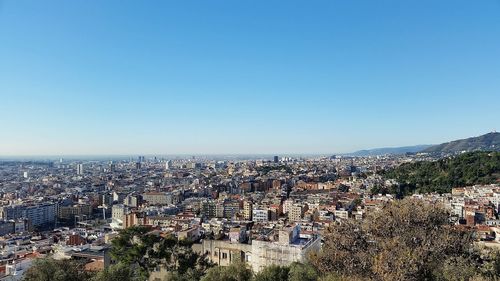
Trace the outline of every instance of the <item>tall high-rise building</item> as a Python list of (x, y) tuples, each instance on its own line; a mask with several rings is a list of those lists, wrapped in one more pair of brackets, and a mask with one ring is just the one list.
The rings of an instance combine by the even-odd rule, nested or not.
[(168, 170), (172, 168), (172, 162), (173, 161), (169, 160), (165, 163), (165, 169)]
[(201, 203), (201, 214), (206, 218), (212, 218), (216, 217), (216, 205), (214, 201), (205, 201)]
[(77, 164), (77, 175), (83, 175), (83, 164)]
[(274, 160), (273, 158), (274, 162), (274, 163), (278, 163), (279, 161), (279, 157), (278, 156), (274, 156)]
[(109, 166), (109, 171), (111, 172), (115, 172), (116, 168), (116, 164), (114, 163), (112, 162), (114, 161), (110, 161)]
[(252, 220), (253, 209), (253, 205), (251, 201), (249, 201), (245, 200), (243, 203), (243, 211), (244, 219), (247, 220)]

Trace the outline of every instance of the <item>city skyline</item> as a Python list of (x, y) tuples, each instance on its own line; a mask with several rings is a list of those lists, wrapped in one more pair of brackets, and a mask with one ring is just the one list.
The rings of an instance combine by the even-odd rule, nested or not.
[(346, 153), (364, 149), (440, 143), (484, 134), (496, 130), (500, 120), (500, 57), (497, 52), (500, 48), (500, 2), (492, 0), (478, 3), (464, 1), (372, 2), (319, 1), (312, 3), (293, 1), (282, 2), (256, 1), (170, 2), (92, 1), (78, 2), (54, 1), (50, 5), (37, 1), (0, 1), (0, 117), (2, 129), (0, 156), (27, 155), (72, 155), (265, 154), (269, 155)]

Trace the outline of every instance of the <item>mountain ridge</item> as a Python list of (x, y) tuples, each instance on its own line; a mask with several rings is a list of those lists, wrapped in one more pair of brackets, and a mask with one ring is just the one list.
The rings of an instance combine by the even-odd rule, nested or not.
[(500, 133), (496, 132), (491, 132), (486, 134), (475, 137), (466, 138), (452, 141), (429, 147), (421, 151), (425, 153), (455, 153), (465, 151), (487, 150), (491, 150), (496, 151), (500, 150)]
[(423, 150), (433, 146), (434, 145), (416, 145), (412, 146), (392, 147), (375, 148), (373, 149), (360, 150), (350, 153), (346, 155), (353, 156), (360, 156), (358, 157), (367, 156), (374, 156), (391, 154), (395, 155), (397, 154), (414, 153), (419, 152)]
[(384, 147), (380, 148), (366, 149), (344, 154), (344, 155), (357, 157), (372, 156), (386, 155), (390, 154), (395, 155), (409, 153), (456, 153), (466, 151), (487, 150), (500, 151), (500, 132), (491, 132), (486, 134), (475, 137), (460, 139), (434, 145), (419, 145), (396, 147)]

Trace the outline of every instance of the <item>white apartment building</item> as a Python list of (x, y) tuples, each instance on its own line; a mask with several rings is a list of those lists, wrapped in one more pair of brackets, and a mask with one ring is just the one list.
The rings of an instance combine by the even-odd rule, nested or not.
[(30, 205), (23, 204), (17, 205), (13, 205), (5, 206), (0, 208), (0, 219), (7, 220), (15, 220), (19, 219), (24, 218), (28, 219), (31, 226), (39, 226), (52, 223), (56, 223), (55, 222), (57, 211), (57, 204), (50, 202), (38, 203), (40, 204)]
[(254, 208), (252, 212), (252, 220), (255, 222), (267, 222), (269, 219), (269, 210), (266, 208)]

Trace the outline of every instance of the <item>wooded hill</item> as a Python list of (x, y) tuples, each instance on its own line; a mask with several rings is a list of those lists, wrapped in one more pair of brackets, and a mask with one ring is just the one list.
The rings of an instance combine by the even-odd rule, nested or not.
[(387, 192), (397, 194), (402, 196), (412, 194), (416, 192), (421, 193), (426, 193), (433, 192), (444, 193), (451, 192), (451, 188), (458, 187), (469, 186), (477, 184), (488, 184), (500, 182), (500, 152), (490, 152), (479, 151), (465, 153), (454, 157), (441, 159), (437, 161), (423, 161), (403, 164), (393, 169), (382, 172), (384, 178), (396, 180), (399, 184), (388, 188)]

